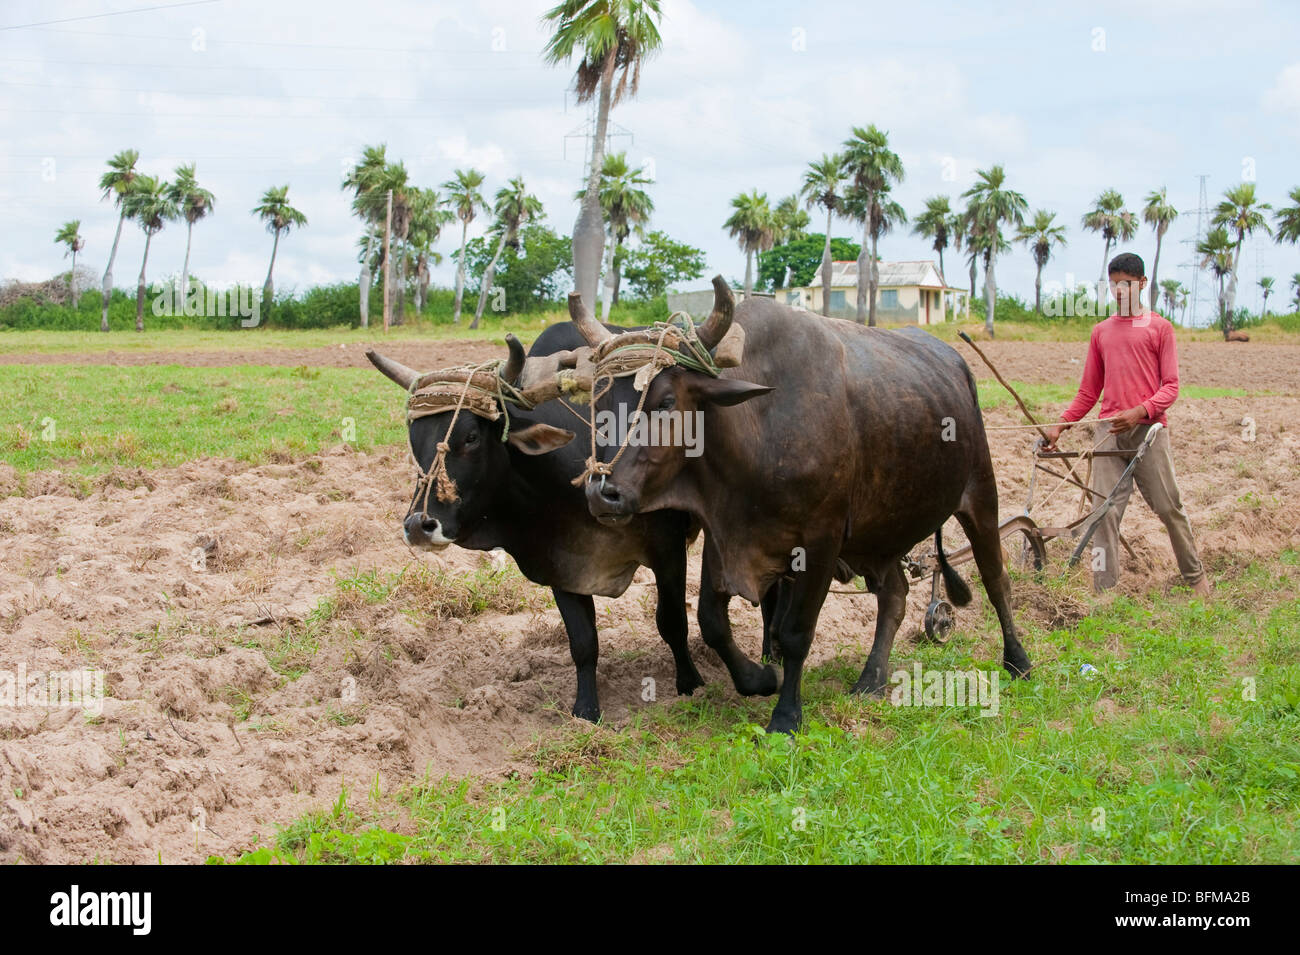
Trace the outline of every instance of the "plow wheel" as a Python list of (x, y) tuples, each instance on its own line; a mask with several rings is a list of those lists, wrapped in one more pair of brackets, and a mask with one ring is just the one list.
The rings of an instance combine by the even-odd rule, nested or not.
[(947, 643), (954, 624), (953, 608), (946, 600), (934, 599), (928, 605), (924, 619), (924, 630), (927, 638), (933, 642), (942, 645)]

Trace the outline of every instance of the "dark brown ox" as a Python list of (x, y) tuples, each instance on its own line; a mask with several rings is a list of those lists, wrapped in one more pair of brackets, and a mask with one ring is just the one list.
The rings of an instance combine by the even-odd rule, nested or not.
[[(703, 453), (691, 458), (674, 445), (628, 445), (610, 470), (617, 447), (601, 446), (585, 491), (591, 513), (606, 523), (661, 509), (683, 510), (701, 522), (707, 534), (700, 594), (713, 587), (723, 620), (729, 594), (774, 605), (772, 627), (783, 656), (785, 679), (767, 730), (793, 732), (801, 723), (801, 672), (839, 558), (862, 576), (879, 601), (874, 644), (854, 692), (881, 695), (890, 683), (889, 660), (893, 640), (904, 615), (908, 585), (900, 560), (919, 542), (938, 535), (946, 519), (955, 514), (972, 545), (980, 576), (1002, 624), (1004, 666), (1015, 678), (1027, 674), (1031, 665), (1015, 631), (999, 536), (997, 490), (973, 376), (958, 352), (919, 329), (884, 330), (816, 316), (761, 298), (746, 299), (738, 309), (724, 280), (716, 277), (714, 314), (696, 330), (701, 343), (714, 349), (734, 321), (744, 332), (743, 361), (715, 376), (673, 365), (651, 378), (643, 403), (644, 410), (703, 411)], [(598, 409), (631, 415), (641, 397), (632, 376), (597, 381)], [(570, 313), (595, 353), (610, 334), (572, 297)], [(968, 602), (971, 592), (944, 559), (940, 545), (939, 558), (950, 597), (958, 604)]]

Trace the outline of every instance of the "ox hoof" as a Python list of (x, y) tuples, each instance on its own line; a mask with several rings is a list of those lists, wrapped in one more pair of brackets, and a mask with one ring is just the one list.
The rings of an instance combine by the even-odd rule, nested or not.
[(598, 704), (594, 703), (587, 704), (580, 701), (575, 703), (571, 711), (575, 718), (582, 719), (594, 723), (598, 723), (601, 718), (601, 711)]
[(768, 734), (784, 733), (791, 736), (799, 729), (801, 721), (801, 714), (797, 712), (793, 713), (784, 712), (778, 709), (773, 714), (766, 728)]
[(767, 696), (775, 694), (780, 688), (780, 680), (776, 670), (772, 667), (755, 665), (752, 671), (736, 682), (736, 689), (743, 696)]
[(1028, 678), (1033, 666), (1026, 654), (1021, 653), (1018, 658), (1004, 658), (1003, 665), (1004, 669), (1010, 674), (1012, 679), (1024, 679)]
[(676, 682), (676, 689), (679, 696), (691, 696), (694, 690), (704, 686), (705, 682), (698, 672), (692, 671), (688, 673), (679, 673)]
[(882, 699), (886, 697), (891, 684), (874, 679), (859, 678), (852, 686), (850, 692), (856, 695), (874, 699)]

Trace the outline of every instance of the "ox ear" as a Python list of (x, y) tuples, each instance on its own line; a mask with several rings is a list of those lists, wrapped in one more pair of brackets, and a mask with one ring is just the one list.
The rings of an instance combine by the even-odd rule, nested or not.
[(774, 388), (747, 381), (735, 379), (713, 378), (692, 374), (691, 388), (699, 404), (712, 404), (720, 406), (732, 406), (769, 393)]
[(508, 442), (523, 453), (530, 455), (541, 455), (558, 449), (568, 444), (576, 436), (573, 432), (542, 423), (537, 423), (520, 429), (511, 429), (508, 436)]

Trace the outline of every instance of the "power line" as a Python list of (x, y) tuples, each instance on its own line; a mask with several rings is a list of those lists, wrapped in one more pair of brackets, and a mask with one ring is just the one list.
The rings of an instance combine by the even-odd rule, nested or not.
[[(414, 48), (327, 44), (313, 42), (253, 40), (231, 40), (209, 37), (205, 41), (210, 44), (246, 46), (290, 47), (294, 48), (438, 55), (439, 57), (460, 55), (464, 56), (485, 55), (498, 57), (507, 56), (527, 56), (540, 59), (542, 51), (538, 50), (446, 49), (432, 47)], [(193, 39), (189, 36), (183, 36), (118, 33), (99, 31), (45, 29), (43, 32), (65, 33), (80, 36), (120, 39), (134, 39), (157, 40), (186, 44)]]
[(172, 3), (112, 12), (59, 19), (0, 27), (0, 31), (45, 27), (56, 24), (97, 19), (168, 9), (211, 4), (221, 0), (184, 0), (184, 2)]
[[(129, 93), (179, 97), (194, 96), (240, 97), (258, 99), (347, 101), (363, 100), (377, 102), (453, 102), (477, 105), (492, 105), (504, 103), (506, 99), (486, 99), (470, 100), (459, 96), (437, 97), (424, 96), (406, 97), (378, 97), (351, 95), (347, 96), (310, 94), (274, 94), (240, 91), (219, 91), (131, 88), (120, 88), (96, 85), (38, 83), (18, 81), (0, 81), (0, 85), (61, 90), (83, 90), (97, 92)], [(512, 98), (509, 102), (522, 102), (526, 105), (542, 105), (543, 100), (521, 101)]]

